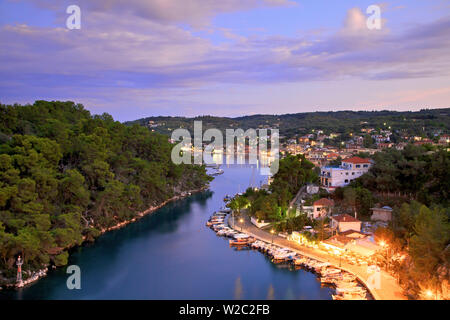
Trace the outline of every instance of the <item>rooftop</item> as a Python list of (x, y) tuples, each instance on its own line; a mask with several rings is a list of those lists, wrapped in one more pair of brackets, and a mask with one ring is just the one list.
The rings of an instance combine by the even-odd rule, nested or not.
[(367, 236), (367, 235), (359, 231), (353, 230), (348, 230), (344, 232), (340, 232), (339, 235), (348, 237), (349, 235), (354, 234), (355, 234), (355, 233), (363, 236)]
[(326, 198), (322, 198), (318, 200), (313, 203), (314, 206), (334, 206), (334, 201)]
[(359, 222), (361, 221), (347, 214), (341, 214), (337, 215), (331, 216), (331, 220), (332, 219), (338, 222)]
[(370, 159), (368, 159), (357, 157), (356, 156), (354, 157), (348, 158), (342, 161), (343, 162), (357, 164), (366, 163), (370, 163)]

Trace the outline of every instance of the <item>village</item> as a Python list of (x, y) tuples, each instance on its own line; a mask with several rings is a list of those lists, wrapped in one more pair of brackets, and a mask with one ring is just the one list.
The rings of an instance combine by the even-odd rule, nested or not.
[[(236, 246), (247, 245), (251, 248), (265, 251), (275, 263), (285, 262), (304, 265), (305, 259), (313, 259), (313, 264), (307, 263), (306, 267), (311, 268), (320, 274), (323, 267), (331, 263), (332, 269), (349, 270), (362, 282), (374, 299), (405, 299), (413, 297), (424, 299), (447, 299), (449, 292), (448, 281), (444, 280), (437, 285), (422, 286), (413, 295), (412, 290), (402, 288), (401, 271), (407, 265), (411, 265), (408, 245), (398, 245), (401, 241), (393, 234), (400, 228), (395, 229), (394, 212), (405, 199), (415, 202), (413, 194), (374, 194), (361, 186), (359, 179), (369, 172), (374, 165), (376, 156), (380, 157), (380, 152), (392, 149), (400, 151), (425, 147), (431, 155), (438, 149), (447, 150), (450, 139), (448, 134), (437, 135), (432, 139), (417, 136), (403, 137), (402, 142), (393, 143), (390, 139), (392, 132), (387, 130), (362, 129), (360, 134), (349, 133), (351, 139), (334, 146), (323, 143), (337, 137), (338, 134), (324, 135), (321, 130), (297, 138), (287, 139), (280, 149), (281, 158), (291, 162), (282, 177), (278, 175), (270, 177), (265, 185), (254, 186), (245, 192), (225, 199), (233, 210), (230, 226), (222, 227), (223, 221), (219, 221), (219, 226), (214, 225), (214, 230), (221, 236), (230, 236), (236, 238), (229, 243)], [(284, 180), (290, 176), (289, 170), (304, 165), (305, 169), (314, 171), (319, 178), (313, 183), (306, 183), (297, 189)], [(333, 299), (366, 299), (369, 295), (363, 294), (337, 294)], [(373, 275), (382, 273), (384, 289), (377, 288)], [(287, 194), (285, 188), (291, 190), (295, 196), (289, 200), (289, 205), (284, 209), (282, 204)], [(447, 271), (441, 268), (442, 278), (439, 274), (437, 279), (445, 279)], [(314, 267), (318, 262), (319, 268)], [(268, 198), (276, 202), (269, 202)]]

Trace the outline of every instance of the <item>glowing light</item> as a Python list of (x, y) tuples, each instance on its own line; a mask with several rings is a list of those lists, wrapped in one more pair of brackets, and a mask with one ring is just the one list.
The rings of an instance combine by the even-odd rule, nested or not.
[(432, 296), (433, 298), (433, 294), (431, 290), (427, 290), (426, 293), (427, 296), (431, 298)]

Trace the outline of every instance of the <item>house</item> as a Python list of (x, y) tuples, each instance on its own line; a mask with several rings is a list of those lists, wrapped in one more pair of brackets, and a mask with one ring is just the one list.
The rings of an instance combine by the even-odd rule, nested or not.
[(376, 144), (378, 149), (386, 149), (391, 148), (393, 147), (393, 143), (385, 142), (381, 143), (378, 143)]
[(338, 153), (332, 152), (326, 155), (326, 159), (329, 161), (337, 160), (338, 159), (340, 155)]
[[(321, 242), (320, 244), (324, 249), (342, 253), (347, 252), (355, 254), (359, 256), (365, 257), (369, 257), (375, 254), (377, 251), (382, 250), (382, 248), (365, 235), (360, 238), (353, 238), (347, 235), (340, 234), (332, 237), (326, 240)], [(355, 235), (358, 232), (354, 232)]]
[(328, 250), (333, 250), (344, 251), (346, 245), (353, 240), (344, 236), (336, 235), (326, 240), (322, 241), (321, 241), (320, 245), (324, 248)]
[(326, 198), (321, 198), (321, 199), (314, 202), (313, 205), (313, 213), (312, 218), (316, 219), (321, 217), (330, 215), (331, 214), (331, 210), (334, 206), (334, 201)]
[(357, 239), (346, 244), (345, 249), (355, 254), (365, 257), (369, 257), (373, 255), (378, 251), (382, 250), (382, 247), (378, 245), (372, 241), (368, 238), (364, 238), (360, 239)]
[(403, 150), (407, 145), (407, 143), (403, 142), (401, 142), (397, 144), (395, 148), (398, 150)]
[(360, 232), (361, 228), (361, 221), (347, 214), (339, 214), (341, 215), (337, 215), (331, 216), (331, 227), (336, 230), (340, 233), (347, 232), (345, 231), (351, 230)]
[(430, 139), (422, 139), (419, 141), (414, 142), (414, 145), (420, 145), (433, 144), (433, 141)]
[(387, 222), (392, 220), (392, 208), (388, 206), (385, 206), (381, 208), (371, 208), (372, 213), (371, 218), (372, 221), (380, 221)]
[(439, 139), (439, 142), (438, 143), (442, 145), (446, 145), (450, 143), (450, 135), (446, 134), (442, 135)]
[(344, 236), (348, 238), (355, 239), (362, 239), (367, 237), (368, 235), (365, 234), (359, 231), (352, 230), (349, 230), (339, 233), (339, 235)]
[(330, 190), (334, 189), (338, 187), (343, 187), (349, 184), (350, 182), (366, 173), (372, 165), (371, 160), (358, 157), (353, 157), (342, 160), (342, 164), (338, 167), (326, 167), (328, 166), (321, 167), (321, 172), (320, 177), (321, 185)]
[(309, 144), (310, 138), (310, 137), (306, 135), (307, 136), (303, 136), (299, 138), (299, 143), (302, 144)]
[(312, 217), (314, 213), (314, 207), (312, 206), (303, 206), (302, 204), (301, 208), (301, 212), (305, 213), (308, 217)]

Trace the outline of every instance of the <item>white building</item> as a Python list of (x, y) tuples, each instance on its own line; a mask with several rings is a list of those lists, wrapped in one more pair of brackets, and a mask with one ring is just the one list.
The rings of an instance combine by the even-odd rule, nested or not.
[(368, 171), (372, 164), (370, 159), (365, 159), (358, 157), (352, 157), (342, 161), (342, 164), (338, 167), (321, 167), (321, 172), (320, 177), (321, 181), (321, 185), (328, 189), (333, 189), (339, 187), (343, 187), (349, 184), (350, 182), (366, 173)]
[(341, 215), (337, 215), (331, 216), (331, 227), (336, 230), (340, 233), (342, 233), (351, 230), (360, 232), (361, 230), (361, 221), (347, 214), (339, 214)]

